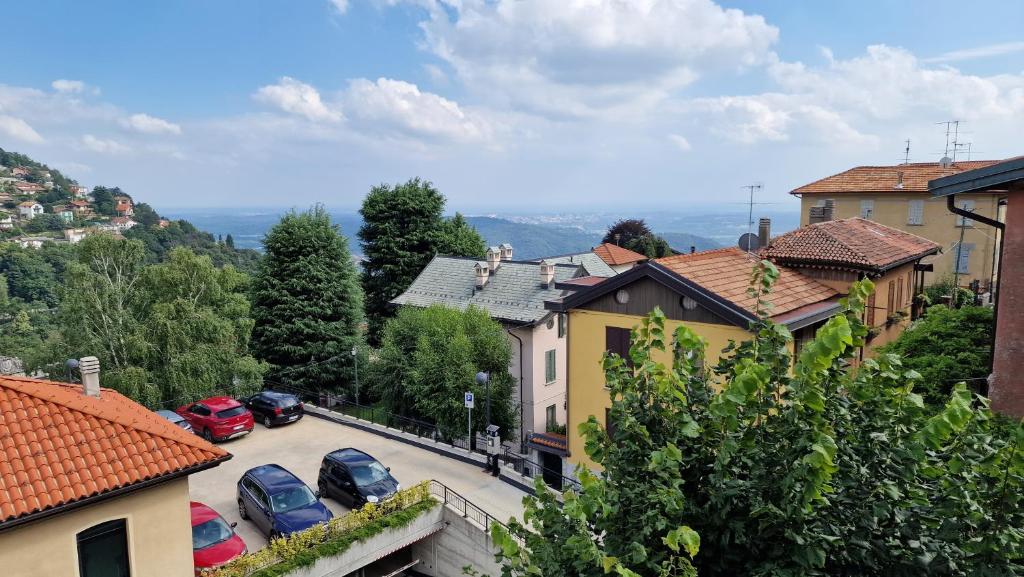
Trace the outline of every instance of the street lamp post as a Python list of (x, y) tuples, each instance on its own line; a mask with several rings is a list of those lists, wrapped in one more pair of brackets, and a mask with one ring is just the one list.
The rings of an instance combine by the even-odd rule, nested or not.
[(354, 361), (355, 385), (355, 402), (357, 406), (359, 403), (359, 391), (358, 368), (358, 347), (353, 346), (351, 353), (353, 357)]
[(485, 386), (485, 418), (486, 424), (485, 428), (488, 436), (487, 464), (485, 471), (490, 472), (497, 477), (499, 471), (498, 462), (498, 457), (496, 453), (496, 448), (492, 454), (491, 442), (497, 442), (497, 439), (491, 439), (492, 432), (490, 390), (489, 384), (490, 378), (487, 372), (481, 371), (476, 374), (476, 384)]
[(481, 371), (476, 374), (476, 384), (485, 386), (486, 411), (485, 416), (486, 425), (491, 425), (491, 407), (489, 389), (489, 373)]

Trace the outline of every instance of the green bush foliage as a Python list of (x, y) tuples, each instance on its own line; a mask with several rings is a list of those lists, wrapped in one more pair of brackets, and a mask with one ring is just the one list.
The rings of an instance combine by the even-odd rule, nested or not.
[[(491, 530), (501, 550), (505, 575), (573, 575), (832, 576), (1019, 575), (1024, 568), (1024, 427), (991, 414), (986, 401), (958, 384), (943, 406), (929, 407), (914, 389), (921, 376), (892, 354), (865, 361), (855, 371), (849, 363), (868, 331), (859, 318), (873, 285), (867, 280), (855, 283), (844, 301), (845, 313), (827, 320), (793, 365), (788, 348), (793, 339), (788, 330), (763, 318), (753, 327), (754, 339), (734, 348), (732, 356), (719, 367), (722, 386), (714, 386), (703, 368), (704, 340), (684, 325), (667, 335), (664, 315), (656, 309), (634, 330), (629, 363), (613, 354), (602, 361), (612, 401), (608, 431), (593, 417), (580, 427), (589, 457), (603, 468), (601, 475), (579, 469), (581, 491), (564, 493), (564, 507), (538, 482), (537, 497), (526, 498), (525, 524), (510, 521), (511, 535), (497, 526)], [(672, 350), (671, 365), (654, 361), (652, 350)]]
[(892, 353), (902, 357), (904, 367), (918, 372), (922, 376), (915, 388), (929, 404), (942, 404), (947, 400), (956, 382), (965, 381), (972, 390), (981, 390), (988, 373), (994, 325), (992, 308), (965, 306), (958, 309), (951, 309), (943, 305), (935, 305), (927, 309), (925, 316), (913, 324), (895, 340), (878, 349), (879, 354)]

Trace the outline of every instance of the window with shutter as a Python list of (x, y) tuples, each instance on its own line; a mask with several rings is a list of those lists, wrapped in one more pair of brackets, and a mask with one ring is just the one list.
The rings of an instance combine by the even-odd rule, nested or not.
[(874, 209), (874, 200), (860, 200), (860, 214), (861, 218), (867, 219), (871, 219), (873, 215)]
[(545, 381), (548, 385), (556, 380), (556, 351), (553, 349), (545, 352)]
[(897, 280), (897, 290), (896, 303), (893, 310), (902, 308), (904, 304), (903, 295), (903, 279), (902, 277)]
[(975, 247), (974, 243), (962, 243), (954, 253), (957, 259), (956, 268), (956, 272), (959, 274), (970, 274), (970, 256)]
[(908, 210), (908, 225), (923, 225), (924, 200), (910, 200)]
[(627, 363), (631, 363), (629, 354), (630, 338), (630, 329), (615, 327), (606, 327), (606, 350), (610, 353), (615, 353), (627, 361)]
[(888, 281), (888, 297), (886, 311), (887, 309), (887, 315), (891, 315), (894, 311), (895, 307), (895, 281)]
[(867, 318), (866, 322), (869, 328), (873, 327), (875, 322), (875, 309), (876, 295), (873, 291), (868, 298), (867, 305)]

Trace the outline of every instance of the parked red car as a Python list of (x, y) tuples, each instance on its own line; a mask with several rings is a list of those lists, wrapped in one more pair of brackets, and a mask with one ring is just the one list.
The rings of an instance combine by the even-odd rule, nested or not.
[(191, 518), (195, 574), (200, 575), (202, 571), (212, 569), (225, 564), (247, 552), (247, 548), (244, 542), (234, 531), (235, 523), (228, 524), (215, 510), (201, 503), (191, 502)]
[(250, 433), (254, 427), (254, 420), (251, 412), (235, 399), (225, 396), (219, 396), (206, 399), (177, 408), (176, 412), (187, 420), (192, 426), (195, 432), (211, 442), (215, 442), (237, 437)]

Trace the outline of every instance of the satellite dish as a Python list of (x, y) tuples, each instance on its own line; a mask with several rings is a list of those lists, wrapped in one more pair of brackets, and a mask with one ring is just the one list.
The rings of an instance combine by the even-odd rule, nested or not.
[(949, 168), (951, 167), (953, 163), (952, 159), (947, 156), (943, 156), (939, 161), (939, 165), (943, 168)]
[(753, 233), (745, 233), (739, 237), (738, 243), (738, 247), (746, 251), (751, 252), (758, 250), (760, 247), (758, 235)]

